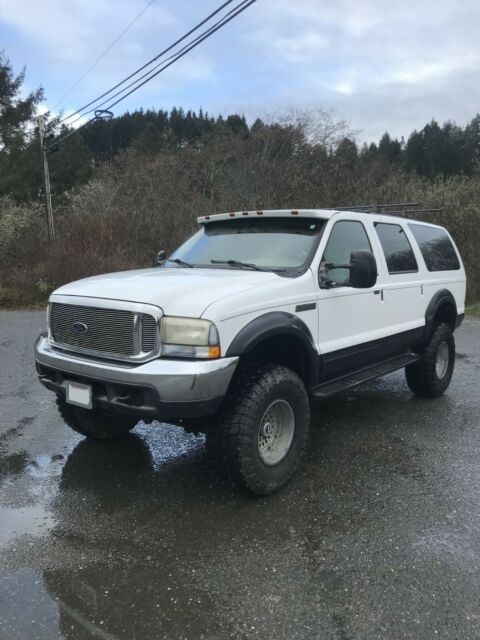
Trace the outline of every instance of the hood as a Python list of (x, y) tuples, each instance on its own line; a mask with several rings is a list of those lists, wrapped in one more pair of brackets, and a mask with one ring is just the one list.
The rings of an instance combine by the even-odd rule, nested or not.
[(232, 269), (155, 268), (112, 273), (96, 276), (76, 281), (65, 285), (56, 290), (55, 294), (119, 300), (151, 304), (161, 307), (165, 315), (174, 315), (199, 318), (209, 305), (228, 296), (234, 295), (278, 280), (279, 276), (273, 273)]

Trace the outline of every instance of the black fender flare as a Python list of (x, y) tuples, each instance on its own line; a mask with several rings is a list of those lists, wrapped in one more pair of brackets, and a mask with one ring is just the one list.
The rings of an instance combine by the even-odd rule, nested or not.
[(435, 294), (430, 301), (427, 307), (425, 315), (425, 338), (429, 335), (433, 325), (434, 319), (441, 306), (446, 305), (452, 307), (455, 315), (455, 320), (452, 329), (454, 329), (458, 313), (455, 299), (452, 293), (446, 289), (442, 289)]
[(272, 337), (282, 335), (291, 336), (299, 340), (305, 348), (308, 358), (308, 364), (309, 384), (312, 386), (316, 384), (318, 377), (318, 368), (319, 356), (311, 333), (307, 325), (299, 318), (293, 314), (281, 311), (275, 311), (266, 313), (254, 319), (244, 326), (235, 337), (228, 348), (226, 356), (241, 356), (249, 353), (264, 340)]

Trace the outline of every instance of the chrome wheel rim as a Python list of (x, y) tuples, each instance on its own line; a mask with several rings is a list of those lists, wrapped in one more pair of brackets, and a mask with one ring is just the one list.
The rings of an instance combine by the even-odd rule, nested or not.
[(290, 404), (284, 400), (276, 400), (269, 405), (262, 418), (258, 434), (258, 449), (261, 460), (267, 465), (270, 466), (277, 464), (286, 456), (292, 444), (295, 428), (295, 422), (293, 410)]
[(445, 375), (447, 371), (449, 362), (449, 351), (448, 344), (444, 341), (439, 344), (437, 351), (436, 358), (436, 375), (438, 379), (442, 379)]

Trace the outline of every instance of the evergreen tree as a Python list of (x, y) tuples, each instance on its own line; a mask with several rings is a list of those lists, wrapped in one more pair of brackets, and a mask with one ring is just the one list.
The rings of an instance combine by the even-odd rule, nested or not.
[(34, 118), (37, 106), (43, 98), (43, 89), (41, 88), (29, 93), (26, 97), (22, 98), (22, 87), (25, 77), (25, 67), (16, 77), (9, 59), (0, 51), (0, 148), (3, 153), (7, 153), (13, 149), (23, 146), (27, 140), (27, 126), (31, 124)]
[(60, 195), (74, 187), (84, 183), (91, 177), (93, 166), (93, 156), (81, 136), (74, 135), (69, 138), (50, 154), (50, 175), (52, 194), (54, 197)]
[(358, 158), (358, 149), (357, 145), (355, 141), (351, 139), (346, 137), (341, 140), (336, 149), (335, 154), (336, 159), (338, 159), (342, 165), (351, 167), (352, 168), (355, 164)]
[(477, 114), (465, 128), (465, 146), (464, 148), (467, 166), (465, 171), (469, 174), (476, 174), (480, 173), (480, 114)]
[(423, 134), (414, 130), (408, 139), (403, 155), (403, 164), (406, 170), (415, 172), (421, 175), (423, 175), (425, 164), (425, 152)]
[(248, 126), (246, 120), (244, 116), (234, 115), (229, 115), (226, 120), (226, 125), (229, 130), (235, 134), (244, 136), (248, 135), (249, 131)]
[(378, 149), (378, 154), (385, 160), (390, 162), (394, 162), (400, 158), (402, 151), (401, 143), (396, 139), (392, 139), (388, 133), (389, 132), (385, 132), (379, 142)]
[(35, 183), (37, 172), (32, 162), (32, 153), (36, 153), (36, 164), (39, 165), (39, 151), (38, 140), (33, 142), (33, 134), (38, 132), (34, 125), (34, 120), (37, 106), (43, 98), (43, 90), (40, 88), (29, 93), (26, 97), (22, 97), (22, 87), (25, 76), (25, 68), (16, 76), (10, 62), (3, 52), (0, 52), (0, 194), (11, 194), (21, 200), (32, 196), (32, 183)]

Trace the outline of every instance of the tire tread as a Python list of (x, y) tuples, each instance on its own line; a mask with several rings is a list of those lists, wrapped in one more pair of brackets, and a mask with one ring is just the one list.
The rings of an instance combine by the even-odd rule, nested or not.
[[(405, 372), (407, 383), (410, 389), (417, 395), (423, 397), (437, 397), (443, 394), (449, 385), (453, 373), (455, 356), (455, 340), (451, 329), (449, 325), (445, 323), (438, 323), (434, 328), (430, 337), (422, 352), (422, 356), (420, 360), (406, 367)], [(450, 357), (449, 367), (443, 379), (438, 379), (436, 375), (435, 363), (438, 346), (443, 341), (447, 342), (449, 347)]]
[(138, 421), (135, 417), (120, 415), (110, 415), (95, 409), (81, 409), (67, 403), (64, 398), (57, 396), (56, 401), (58, 410), (62, 418), (69, 427), (76, 432), (82, 435), (93, 439), (106, 440), (124, 435), (134, 428)]
[(207, 435), (208, 447), (230, 481), (235, 485), (257, 495), (265, 495), (275, 491), (288, 482), (297, 470), (308, 439), (308, 427), (299, 432), (301, 438), (300, 451), (286, 473), (280, 481), (266, 480), (259, 471), (254, 451), (248, 446), (251, 435), (251, 426), (255, 421), (262, 404), (263, 398), (276, 386), (282, 384), (291, 384), (301, 391), (304, 398), (305, 419), (308, 425), (310, 417), (308, 397), (302, 381), (293, 371), (283, 366), (275, 364), (251, 365), (244, 365), (236, 374), (220, 412), (215, 429)]

